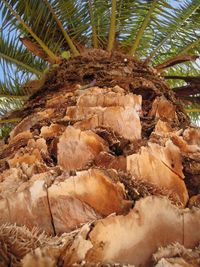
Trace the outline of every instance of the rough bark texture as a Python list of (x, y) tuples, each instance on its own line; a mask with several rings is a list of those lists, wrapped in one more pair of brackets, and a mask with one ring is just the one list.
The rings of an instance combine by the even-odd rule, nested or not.
[[(89, 266), (175, 266), (174, 255), (155, 254), (159, 247), (165, 247), (177, 241), (183, 252), (190, 248), (193, 262), (181, 254), (176, 266), (195, 266), (198, 246), (200, 239), (200, 131), (197, 127), (192, 126), (186, 114), (170, 89), (154, 70), (140, 62), (119, 53), (108, 54), (104, 51), (92, 50), (71, 60), (62, 62), (59, 67), (49, 72), (42, 87), (29, 99), (23, 110), (14, 112), (18, 116), (22, 116), (21, 122), (13, 129), (8, 140), (0, 149), (0, 226), (0, 266)], [(43, 230), (49, 237), (40, 237)], [(35, 226), (39, 231), (33, 235)]]

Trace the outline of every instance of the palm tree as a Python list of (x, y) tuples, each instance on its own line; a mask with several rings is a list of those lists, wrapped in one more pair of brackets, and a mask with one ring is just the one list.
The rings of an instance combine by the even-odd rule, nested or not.
[(4, 79), (0, 85), (1, 95), (2, 135), (6, 136), (2, 142), (0, 152), (0, 266), (172, 266), (176, 263), (180, 266), (198, 266), (200, 251), (197, 246), (200, 239), (200, 129), (192, 124), (185, 110), (192, 112), (199, 110), (199, 85), (198, 66), (200, 11), (200, 0), (182, 1), (152, 0), (103, 0), (2, 0), (0, 4), (2, 19), (0, 53)]

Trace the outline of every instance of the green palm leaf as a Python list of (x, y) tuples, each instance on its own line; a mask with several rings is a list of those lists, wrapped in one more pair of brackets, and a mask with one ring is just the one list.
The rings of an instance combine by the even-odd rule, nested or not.
[(0, 40), (0, 62), (6, 64), (10, 64), (14, 65), (20, 69), (21, 70), (30, 72), (34, 74), (39, 77), (42, 75), (42, 71), (45, 67), (46, 64), (41, 61), (33, 56), (25, 49), (24, 48), (22, 44), (20, 44), (19, 39), (14, 37), (10, 38), (9, 37), (9, 36), (4, 37), (1, 33)]
[[(184, 29), (183, 28), (187, 22), (196, 11), (200, 8), (200, 4), (199, 0), (194, 0), (190, 2), (188, 1), (184, 1), (177, 11), (176, 10), (175, 16), (171, 22), (170, 18), (169, 20), (164, 26), (164, 30), (161, 30), (160, 35), (159, 33), (153, 49), (150, 55), (149, 60), (154, 57), (159, 50), (165, 45), (167, 41), (171, 40), (171, 38), (179, 34), (181, 28), (182, 31)], [(180, 32), (183, 33), (183, 31)]]
[(17, 13), (12, 6), (12, 5), (9, 4), (9, 1), (5, 0), (2, 0), (4, 4), (17, 20), (22, 26), (35, 40), (47, 54), (50, 58), (56, 62), (57, 58), (56, 56), (48, 47), (37, 35), (32, 29)]

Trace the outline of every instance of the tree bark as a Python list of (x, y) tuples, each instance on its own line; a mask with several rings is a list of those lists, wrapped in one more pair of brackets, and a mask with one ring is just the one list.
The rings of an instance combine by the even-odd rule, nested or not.
[[(158, 257), (156, 252), (160, 246), (165, 247), (177, 241), (182, 247), (194, 249), (200, 239), (200, 206), (198, 201), (200, 192), (200, 129), (192, 126), (188, 117), (174, 94), (155, 70), (132, 58), (119, 53), (112, 54), (99, 50), (91, 50), (68, 61), (63, 60), (58, 67), (49, 71), (41, 88), (31, 96), (23, 109), (14, 113), (22, 117), (20, 123), (13, 129), (7, 142), (0, 150), (0, 165), (1, 169), (0, 184), (0, 241), (2, 245), (0, 252), (0, 265), (5, 267), (8, 262), (12, 266), (161, 266), (160, 260), (167, 261), (164, 257)], [(19, 245), (23, 249), (29, 240), (31, 245), (21, 253), (17, 249)], [(25, 242), (20, 244), (24, 227), (26, 228)], [(41, 239), (40, 233), (44, 231), (47, 235)], [(34, 235), (34, 227), (39, 231)], [(14, 242), (12, 235), (16, 235)]]

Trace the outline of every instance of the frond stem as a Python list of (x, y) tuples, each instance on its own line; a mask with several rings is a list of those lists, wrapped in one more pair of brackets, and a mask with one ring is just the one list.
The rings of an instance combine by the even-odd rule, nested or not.
[(130, 51), (129, 54), (132, 55), (135, 53), (139, 45), (144, 32), (151, 18), (151, 16), (155, 8), (158, 1), (159, 0), (154, 0), (152, 3), (152, 4), (145, 19), (144, 20), (138, 32), (137, 33), (137, 34), (134, 41), (133, 46), (132, 46)]
[(28, 98), (28, 96), (13, 95), (1, 94), (0, 93), (0, 98), (15, 99), (27, 100)]
[(192, 113), (200, 112), (200, 109), (196, 108), (197, 109), (187, 109), (185, 110), (187, 113), (191, 113), (194, 112)]
[(91, 0), (88, 0), (88, 4), (89, 8), (90, 17), (92, 29), (92, 34), (93, 44), (94, 48), (98, 48), (98, 43), (97, 32), (94, 19), (94, 15), (93, 13)]
[(112, 0), (111, 16), (111, 21), (109, 34), (108, 43), (107, 50), (108, 52), (112, 51), (114, 43), (115, 38), (116, 22), (116, 10), (117, 2), (116, 0)]
[(155, 66), (153, 67), (159, 71), (164, 69), (167, 68), (174, 66), (174, 65), (183, 63), (189, 61), (197, 61), (195, 60), (199, 58), (199, 56), (193, 55), (180, 55), (180, 53), (177, 57), (177, 55), (168, 59), (162, 63)]
[(79, 52), (75, 46), (72, 40), (68, 34), (65, 30), (61, 22), (58, 18), (56, 14), (51, 6), (48, 1), (49, 0), (43, 0), (46, 4), (52, 15), (61, 31), (70, 48), (72, 52), (75, 56), (79, 55)]
[(13, 118), (9, 119), (0, 119), (0, 124), (7, 123), (16, 123), (20, 121), (22, 119), (20, 118)]
[(187, 52), (198, 45), (200, 42), (200, 36), (197, 40), (189, 44), (189, 45), (182, 49), (183, 50), (179, 52), (179, 55), (185, 54)]
[[(182, 57), (180, 56), (185, 57), (183, 56), (188, 57), (189, 60), (184, 60), (187, 61), (195, 61), (198, 57), (199, 59), (199, 56), (193, 55), (185, 55), (188, 51), (197, 46), (200, 42), (200, 36), (197, 40), (191, 43), (185, 47), (179, 52), (176, 54), (177, 55), (170, 58), (166, 60), (168, 61), (163, 62), (163, 63), (156, 66), (153, 68), (159, 69), (167, 63), (173, 61), (174, 59), (177, 60), (175, 59)], [(179, 63), (181, 63), (180, 61)]]
[(42, 74), (43, 73), (30, 66), (16, 59), (4, 54), (0, 52), (0, 57), (1, 57), (9, 61), (10, 61), (15, 64), (18, 65), (32, 73), (36, 74), (37, 76), (41, 76)]
[(32, 36), (38, 43), (51, 59), (56, 62), (58, 59), (58, 58), (44, 43), (32, 30), (21, 18), (8, 3), (7, 0), (2, 0), (6, 6), (15, 17), (22, 25)]

